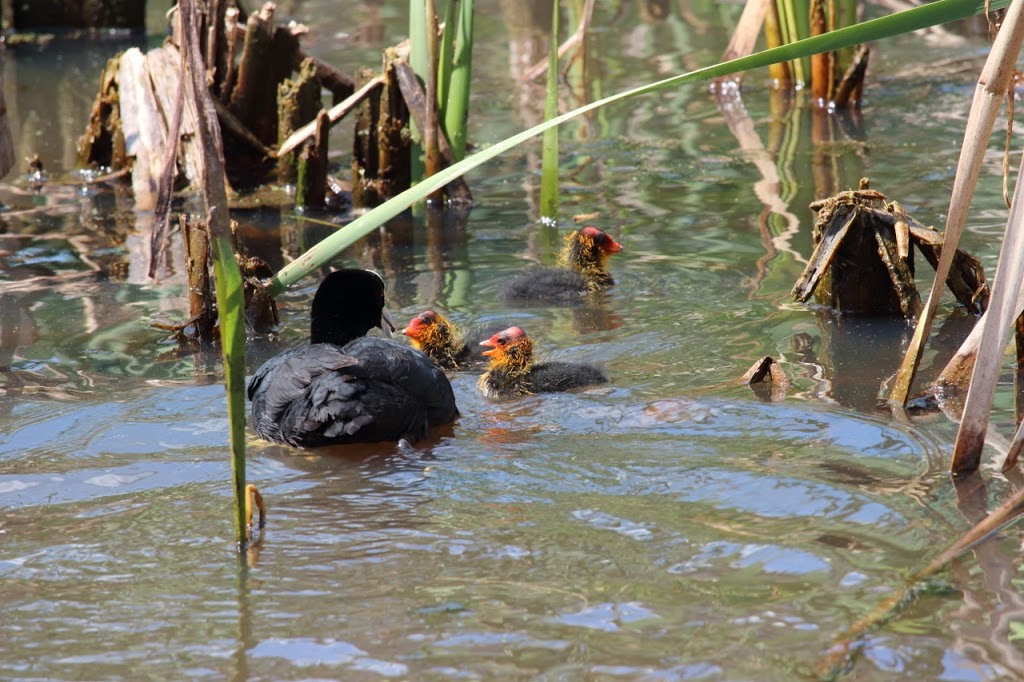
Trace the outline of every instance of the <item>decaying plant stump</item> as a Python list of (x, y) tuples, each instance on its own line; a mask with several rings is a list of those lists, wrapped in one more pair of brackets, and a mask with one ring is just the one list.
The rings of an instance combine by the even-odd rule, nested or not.
[[(284, 184), (294, 180), (297, 155), (291, 157), (292, 168), (279, 169), (276, 151), (282, 130), (288, 133), (315, 119), (320, 107), (320, 88), (325, 85), (337, 96), (352, 93), (351, 80), (333, 68), (301, 52), (298, 38), (307, 30), (300, 25), (274, 26), (274, 4), (268, 3), (245, 19), (244, 28), (237, 23), (241, 17), (235, 8), (225, 10), (222, 3), (214, 3), (218, 11), (200, 14), (200, 34), (211, 38), (203, 47), (205, 63), (218, 65), (209, 71), (209, 87), (216, 108), (224, 145), (227, 178), (232, 187), (253, 187), (276, 179), (277, 171), (284, 170)], [(158, 172), (171, 131), (172, 114), (180, 91), (180, 36), (175, 35), (162, 46), (144, 53), (133, 47), (110, 61), (105, 69), (88, 128), (79, 143), (79, 163), (117, 169), (131, 166), (133, 185), (141, 210), (151, 210)], [(178, 178), (191, 181), (197, 178), (195, 112), (186, 106), (175, 143), (181, 148)], [(294, 72), (299, 75), (284, 85)]]
[(325, 205), (328, 181), (328, 147), (330, 123), (327, 113), (322, 111), (318, 115), (316, 133), (312, 140), (306, 142), (299, 156), (298, 163), (296, 206), (300, 208), (320, 208)]
[[(130, 175), (136, 210), (151, 213), (149, 277), (166, 274), (174, 192), (190, 187), (225, 215), (235, 189), (250, 189), (266, 183), (296, 186), (295, 205), (314, 208), (327, 206), (327, 193), (339, 194), (341, 185), (328, 176), (329, 128), (358, 105), (362, 109), (356, 128), (353, 204), (374, 206), (411, 186), (411, 116), (421, 131), (435, 102), (425, 97), (406, 60), (408, 48), (388, 48), (383, 75), (367, 72), (362, 80), (368, 84), (356, 93), (353, 80), (300, 49), (299, 39), (308, 29), (298, 24), (275, 25), (273, 2), (248, 15), (222, 0), (198, 5), (184, 3), (174, 17), (174, 30), (163, 46), (146, 52), (132, 47), (107, 64), (88, 127), (79, 144), (79, 162)], [(184, 343), (205, 343), (215, 338), (216, 311), (210, 287), (207, 227), (182, 218), (180, 227), (185, 235), (191, 306), (189, 318), (179, 325), (162, 325)], [(258, 332), (277, 324), (276, 312), (261, 283), (273, 274), (264, 263), (239, 256), (246, 288), (248, 324)], [(445, 197), (455, 201), (472, 199), (462, 178), (445, 187)], [(453, 163), (449, 148), (439, 128), (437, 134), (445, 165)], [(331, 90), (336, 104), (325, 112), (321, 100), (322, 87)], [(222, 214), (211, 210), (219, 240), (223, 238)], [(225, 194), (210, 200), (209, 188), (214, 185)], [(183, 53), (190, 58), (185, 70)]]
[[(384, 73), (384, 84), (371, 92), (358, 107), (355, 127), (352, 172), (352, 192), (353, 206), (375, 206), (407, 189), (411, 184), (410, 138), (407, 133), (409, 114), (396, 79), (392, 60), (388, 60)], [(376, 72), (364, 68), (357, 75), (357, 84), (362, 85), (376, 77)]]
[[(215, 294), (213, 290), (212, 259), (209, 230), (206, 224), (193, 215), (180, 214), (179, 227), (183, 235), (188, 273), (189, 317), (180, 323), (154, 322), (154, 327), (170, 332), (181, 347), (201, 347), (215, 343), (219, 340), (218, 317)], [(242, 251), (237, 242), (237, 223), (232, 221), (231, 228), (235, 243), (236, 259), (242, 273), (246, 323), (249, 329), (258, 333), (264, 333), (274, 330), (280, 321), (274, 299), (268, 294), (262, 282), (273, 275), (272, 269), (260, 258), (241, 255)]]
[[(883, 193), (868, 189), (866, 179), (861, 181), (861, 190), (843, 192), (810, 205), (817, 214), (814, 230), (815, 248), (804, 271), (793, 288), (793, 296), (804, 303), (813, 295), (822, 303), (843, 314), (887, 316), (900, 315), (908, 319), (916, 318), (922, 308), (921, 299), (914, 282), (913, 248), (918, 248), (933, 267), (937, 264), (943, 236), (934, 228), (923, 225), (906, 214), (898, 203), (890, 201)], [(982, 267), (976, 258), (958, 249), (946, 284), (961, 304), (974, 313), (983, 313), (988, 301), (989, 291)]]
[[(315, 119), (322, 108), (321, 95), (321, 83), (316, 74), (316, 65), (312, 59), (303, 60), (296, 78), (287, 78), (280, 83), (277, 90), (278, 122), (278, 132), (277, 147), (279, 148), (289, 136), (304, 125)], [(285, 184), (295, 183), (297, 176), (296, 157), (299, 152), (291, 152), (278, 157), (278, 182)]]
[[(364, 69), (359, 80), (374, 85), (355, 93), (354, 80), (301, 50), (299, 39), (308, 30), (299, 24), (274, 25), (275, 6), (269, 2), (247, 16), (219, 1), (198, 15), (209, 84), (222, 134), (227, 179), (233, 188), (253, 188), (268, 182), (284, 185), (295, 184), (301, 171), (307, 184), (296, 192), (305, 206), (322, 206), (331, 181), (318, 163), (327, 156), (323, 126), (317, 141), (309, 141), (315, 130), (308, 126), (322, 109), (321, 87), (329, 89), (336, 100), (327, 125), (332, 125), (358, 105), (354, 147), (352, 204), (359, 206), (375, 206), (408, 188), (411, 183), (411, 118), (424, 131), (427, 103), (419, 83), (407, 62), (408, 46), (386, 49), (383, 75)], [(197, 177), (194, 112), (186, 105), (177, 134), (170, 128), (179, 95), (180, 37), (176, 33), (163, 46), (145, 53), (132, 47), (107, 65), (88, 128), (79, 143), (79, 163), (117, 170), (130, 167), (138, 208), (153, 210), (167, 141), (175, 137), (180, 150), (176, 179), (191, 181)], [(471, 195), (461, 177), (447, 186), (444, 195), (449, 201), (471, 203)], [(443, 166), (454, 163), (449, 146), (439, 128), (437, 134)], [(299, 171), (304, 159), (313, 165)]]

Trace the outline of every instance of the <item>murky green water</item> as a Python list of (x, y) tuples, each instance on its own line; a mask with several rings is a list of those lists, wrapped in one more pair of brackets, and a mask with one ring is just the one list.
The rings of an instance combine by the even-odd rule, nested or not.
[[(396, 320), (434, 306), (461, 321), (513, 317), (536, 338), (543, 355), (603, 363), (613, 381), (598, 390), (494, 404), (479, 398), (472, 374), (452, 378), (463, 415), (452, 433), (409, 454), (383, 444), (341, 453), (302, 453), (250, 440), (250, 475), (269, 501), (269, 527), (242, 573), (234, 551), (225, 409), (217, 359), (179, 355), (148, 323), (180, 319), (187, 308), (179, 275), (155, 284), (144, 279), (145, 220), (118, 191), (69, 185), (74, 140), (84, 126), (99, 67), (115, 47), (7, 52), (6, 90), (20, 155), (40, 151), (53, 181), (38, 193), (14, 172), (0, 190), (0, 475), (0, 658), (4, 679), (789, 680), (813, 676), (836, 636), (867, 614), (978, 517), (945, 475), (956, 425), (939, 414), (898, 422), (877, 407), (878, 385), (893, 372), (911, 330), (904, 322), (833, 320), (792, 302), (788, 293), (810, 251), (808, 202), (817, 196), (809, 115), (797, 112), (787, 126), (770, 112), (762, 73), (749, 77), (744, 105), (763, 144), (782, 134), (790, 160), (776, 165), (770, 152), (741, 147), (704, 87), (683, 88), (610, 108), (564, 130), (563, 218), (590, 211), (627, 249), (612, 262), (619, 284), (596, 310), (502, 309), (494, 296), (504, 277), (553, 254), (558, 239), (536, 225), (538, 146), (527, 146), (469, 176), (477, 203), (467, 219), (412, 217), (337, 259), (382, 271)], [(1017, 680), (1024, 672), (1018, 530), (1009, 530), (938, 576), (896, 619), (860, 639), (849, 679)], [(974, 75), (899, 77), (904, 66), (959, 55), (980, 66), (983, 42), (940, 48), (915, 37), (876, 47), (864, 115), (866, 132), (832, 146), (841, 189), (865, 175), (925, 223), (942, 222)], [(672, 6), (668, 20), (654, 21), (625, 4), (620, 15), (599, 11), (592, 68), (606, 94), (712, 61), (723, 48), (739, 7), (694, 5), (692, 26)], [(486, 145), (536, 121), (543, 98), (514, 77), (530, 60), (522, 4), (483, 2), (473, 124), (475, 142)], [(403, 9), (360, 5), (343, 18), (325, 1), (282, 8), (317, 28), (308, 48), (349, 70), (403, 34)], [(250, 247), (276, 266), (330, 229), (251, 210), (237, 214)], [(965, 244), (992, 270), (1002, 227), (997, 155), (993, 154)], [(282, 338), (253, 340), (249, 367), (304, 338), (312, 278), (282, 297)], [(783, 402), (768, 402), (733, 382), (765, 354), (780, 358), (794, 385)], [(966, 331), (950, 323), (925, 360), (940, 365)], [(991, 507), (1012, 487), (990, 467), (984, 473)], [(996, 428), (1011, 434), (1010, 397), (997, 395)], [(759, 167), (783, 167), (775, 205)], [(342, 125), (336, 161), (348, 164)], [(931, 283), (921, 263), (921, 290)]]

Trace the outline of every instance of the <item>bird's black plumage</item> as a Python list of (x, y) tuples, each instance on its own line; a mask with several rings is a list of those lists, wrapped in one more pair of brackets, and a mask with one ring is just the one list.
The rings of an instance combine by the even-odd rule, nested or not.
[(433, 426), (450, 423), (458, 414), (451, 385), (441, 369), (424, 354), (395, 341), (363, 336), (371, 327), (390, 324), (384, 312), (384, 283), (376, 273), (363, 270), (340, 270), (329, 275), (319, 286), (312, 305), (310, 345), (287, 351), (265, 362), (250, 380), (247, 393), (252, 403), (253, 428), (264, 439), (297, 447), (423, 438)]
[(499, 299), (503, 301), (528, 300), (544, 300), (558, 302), (573, 302), (580, 301), (591, 292), (591, 285), (581, 273), (564, 268), (552, 267), (536, 267), (523, 274), (514, 277), (505, 282), (498, 294)]
[(527, 383), (532, 392), (558, 392), (567, 391), (593, 384), (606, 383), (608, 379), (604, 372), (596, 366), (587, 364), (555, 361), (534, 364), (527, 375)]

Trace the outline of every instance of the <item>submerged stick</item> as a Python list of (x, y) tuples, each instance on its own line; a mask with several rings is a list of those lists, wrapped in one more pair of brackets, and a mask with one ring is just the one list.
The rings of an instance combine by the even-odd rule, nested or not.
[(816, 676), (832, 680), (845, 669), (857, 641), (869, 633), (875, 631), (897, 615), (900, 609), (912, 599), (919, 583), (937, 572), (960, 555), (1018, 518), (1024, 510), (1024, 488), (1021, 488), (989, 514), (973, 526), (923, 568), (912, 575), (905, 583), (867, 615), (849, 627), (815, 668)]
[(848, 107), (851, 103), (859, 107), (860, 95), (868, 65), (870, 50), (866, 45), (861, 45), (856, 51), (850, 64), (836, 89), (832, 102), (834, 109), (843, 109)]

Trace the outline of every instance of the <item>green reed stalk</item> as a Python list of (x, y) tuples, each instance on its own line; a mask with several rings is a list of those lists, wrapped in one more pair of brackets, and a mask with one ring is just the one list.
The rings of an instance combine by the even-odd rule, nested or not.
[[(465, 156), (471, 79), (474, 20), (474, 0), (452, 0), (449, 4), (444, 33), (445, 42), (449, 42), (447, 54), (442, 48), (440, 70), (447, 75), (443, 80), (439, 73), (439, 116), (455, 161), (461, 161)], [(450, 8), (458, 3), (458, 10), (457, 15)], [(443, 91), (440, 85), (443, 81)]]
[[(429, 49), (427, 39), (427, 28), (431, 23), (427, 21), (425, 0), (410, 0), (409, 13), (409, 38), (410, 44), (409, 63), (416, 75), (420, 78), (421, 82), (426, 83), (430, 68)], [(423, 159), (422, 132), (417, 129), (414, 122), (410, 118), (409, 125), (412, 139), (410, 147), (410, 158), (411, 180), (414, 185), (422, 180), (425, 172)]]
[(316, 245), (284, 268), (267, 283), (270, 295), (276, 295), (317, 268), (323, 267), (340, 252), (430, 194), (471, 170), (551, 128), (580, 115), (618, 101), (698, 81), (704, 81), (788, 60), (805, 58), (813, 54), (898, 35), (1005, 7), (1009, 4), (1009, 0), (991, 0), (986, 7), (985, 0), (938, 0), (928, 4), (825, 34), (675, 76), (609, 96), (560, 115), (490, 146), (443, 170), (361, 216)]
[(245, 398), (245, 354), (244, 299), (242, 279), (231, 241), (224, 235), (214, 235), (212, 239), (217, 302), (227, 395), (233, 482), (235, 495), (235, 516), (236, 536), (241, 547), (246, 543), (247, 535), (246, 505)]
[[(810, 37), (811, 33), (810, 26), (810, 0), (778, 0), (780, 20), (782, 25), (784, 40), (788, 43), (800, 41)], [(809, 83), (811, 68), (809, 57), (794, 59), (791, 65), (793, 77), (796, 81), (805, 85)]]
[[(829, 0), (832, 8), (833, 30), (844, 28), (855, 25), (857, 21), (858, 11), (858, 0)], [(837, 50), (838, 74), (842, 74), (852, 61), (856, 48), (852, 46)]]
[[(557, 126), (552, 126), (543, 132), (541, 185), (540, 198), (540, 218), (556, 225), (558, 218), (559, 196), (559, 130)], [(559, 36), (559, 1), (555, 0), (553, 5), (549, 54), (546, 87), (545, 120), (552, 120), (558, 115), (558, 58)]]
[[(779, 18), (779, 25), (781, 32), (781, 37), (784, 45), (793, 44), (800, 40), (795, 14), (794, 0), (777, 0), (776, 4)], [(795, 59), (789, 63), (790, 73), (794, 83), (806, 83), (806, 71), (801, 61)]]
[[(783, 33), (783, 28), (778, 5), (772, 4), (768, 9), (765, 15), (764, 28), (766, 47), (772, 49), (786, 44)], [(789, 62), (783, 61), (769, 66), (769, 74), (776, 87), (788, 90), (793, 88), (794, 81)]]
[[(811, 0), (787, 0), (793, 4), (793, 13), (796, 25), (796, 34), (797, 40), (802, 40), (811, 36), (810, 24)], [(809, 78), (810, 72), (810, 56), (797, 59), (804, 76)]]
[(452, 28), (459, 0), (446, 0), (443, 26), (438, 53), (437, 74), (437, 110), (443, 123), (451, 78), (453, 65), (453, 54), (455, 38), (455, 32)]
[(204, 152), (197, 182), (203, 191), (211, 243), (213, 250), (221, 346), (224, 363), (229, 422), (237, 540), (240, 550), (247, 545), (245, 441), (245, 357), (244, 298), (241, 273), (235, 257), (227, 203), (223, 151), (216, 111), (206, 83), (206, 71), (201, 52), (198, 28), (195, 22), (198, 11), (193, 0), (184, 0), (177, 14), (180, 22), (184, 57), (188, 64), (182, 71), (182, 78), (191, 78), (197, 118), (197, 133)]

